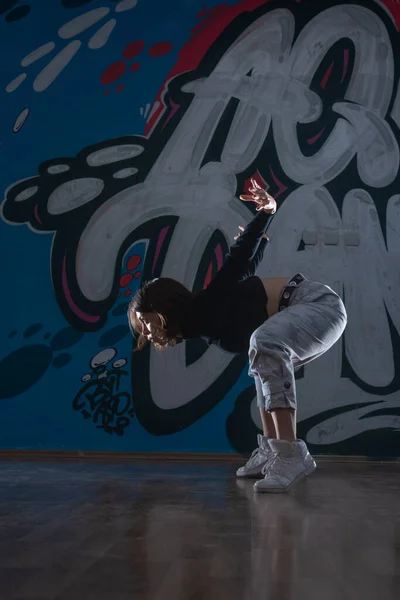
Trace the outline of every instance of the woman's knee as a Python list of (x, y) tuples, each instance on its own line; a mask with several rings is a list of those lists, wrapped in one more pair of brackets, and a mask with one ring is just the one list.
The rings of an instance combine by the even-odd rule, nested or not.
[(253, 332), (250, 338), (249, 348), (249, 352), (252, 350), (258, 352), (262, 352), (264, 353), (269, 352), (284, 351), (284, 345), (281, 340), (264, 326), (261, 326)]
[(260, 363), (275, 363), (286, 362), (291, 359), (291, 352), (282, 341), (271, 335), (265, 335), (265, 332), (259, 333), (257, 329), (252, 335), (249, 347), (249, 359), (251, 364)]

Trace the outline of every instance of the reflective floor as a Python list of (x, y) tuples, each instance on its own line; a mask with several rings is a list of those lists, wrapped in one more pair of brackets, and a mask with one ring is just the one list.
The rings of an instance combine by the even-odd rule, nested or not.
[(0, 599), (5, 600), (126, 600), (252, 600), (258, 598), (286, 600), (386, 600), (400, 598), (400, 465), (322, 464), (316, 473), (289, 495), (254, 495), (251, 482), (235, 480), (232, 465), (173, 463), (142, 464), (59, 462), (54, 463), (0, 462)]

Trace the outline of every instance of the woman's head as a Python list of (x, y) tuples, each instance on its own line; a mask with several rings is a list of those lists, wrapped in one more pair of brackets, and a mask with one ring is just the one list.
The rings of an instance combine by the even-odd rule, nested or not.
[(172, 346), (181, 341), (183, 336), (184, 318), (194, 297), (193, 293), (180, 283), (171, 278), (159, 278), (144, 284), (142, 288), (138, 291), (129, 304), (128, 313), (128, 320), (132, 331), (138, 335), (137, 350), (141, 350), (148, 341), (152, 342), (156, 349), (162, 349), (168, 346)]

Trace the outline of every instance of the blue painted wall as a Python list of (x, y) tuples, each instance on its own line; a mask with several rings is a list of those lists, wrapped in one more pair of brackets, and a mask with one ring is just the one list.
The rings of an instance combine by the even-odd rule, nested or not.
[[(227, 452), (252, 450), (258, 427), (252, 382), (246, 375), (246, 357), (220, 357), (196, 342), (172, 351), (170, 357), (151, 356), (147, 350), (132, 357), (132, 342), (126, 322), (126, 304), (143, 279), (169, 273), (199, 289), (217, 269), (238, 224), (251, 215), (242, 207), (228, 203), (254, 174), (270, 185), (281, 206), (274, 238), (290, 240), (291, 251), (269, 250), (260, 273), (270, 275), (302, 271), (333, 286), (344, 297), (354, 324), (324, 362), (299, 374), (300, 430), (314, 452), (396, 456), (400, 423), (400, 391), (396, 259), (399, 255), (394, 234), (387, 240), (388, 228), (400, 232), (397, 204), (400, 106), (397, 93), (399, 65), (398, 6), (393, 14), (374, 2), (358, 3), (359, 14), (349, 15), (342, 3), (245, 1), (222, 4), (193, 0), (162, 2), (55, 0), (0, 2), (0, 95), (0, 181), (4, 194), (0, 232), (2, 292), (0, 302), (0, 448), (142, 451)], [(245, 103), (252, 107), (264, 92), (265, 131), (256, 152), (249, 159), (232, 124)], [(307, 119), (290, 106), (287, 113), (272, 96), (278, 82), (267, 79), (270, 73), (305, 83), (319, 108)], [(253, 47), (239, 41), (248, 35), (257, 49), (257, 32), (279, 31), (281, 17), (293, 23), (293, 39), (282, 39), (282, 67), (276, 69), (276, 49), (263, 46), (263, 60), (252, 57)], [(376, 65), (387, 74), (379, 83), (382, 99), (357, 97), (356, 77), (377, 90)], [(265, 84), (248, 94), (236, 76), (249, 56), (248, 80), (258, 75)], [(342, 34), (327, 36), (323, 19), (340, 19), (344, 13), (349, 21)], [(299, 148), (287, 150), (284, 122), (294, 122)], [(373, 27), (378, 57), (369, 56), (363, 39)], [(297, 65), (289, 50), (297, 43), (297, 53), (308, 52), (307, 66)], [(330, 164), (329, 147), (335, 134), (339, 162)], [(318, 231), (318, 244), (309, 245), (304, 231)], [(332, 250), (323, 235), (334, 230), (338, 241)], [(373, 273), (369, 279), (359, 274), (363, 259)], [(216, 74), (228, 54), (225, 80)], [(366, 120), (358, 122), (350, 108), (356, 105)], [(246, 130), (254, 125), (246, 114), (241, 121)], [(271, 26), (275, 9), (284, 12)], [(261, 70), (271, 52), (270, 69)], [(371, 203), (369, 217), (362, 207)], [(291, 94), (304, 94), (294, 85)], [(389, 274), (379, 278), (386, 265)]]

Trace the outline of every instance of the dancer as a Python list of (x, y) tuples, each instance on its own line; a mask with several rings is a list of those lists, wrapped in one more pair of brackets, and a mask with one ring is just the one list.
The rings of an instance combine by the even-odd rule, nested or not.
[(266, 232), (277, 207), (275, 200), (252, 179), (250, 194), (240, 196), (241, 200), (257, 203), (257, 214), (245, 228), (241, 228), (223, 266), (206, 288), (195, 294), (174, 279), (159, 278), (144, 284), (129, 304), (128, 318), (131, 329), (137, 336), (137, 351), (150, 341), (159, 350), (198, 336), (230, 353), (249, 353), (249, 375), (254, 378), (263, 431), (258, 437), (258, 446), (245, 465), (237, 471), (237, 477), (259, 477), (253, 488), (258, 492), (285, 492), (317, 467), (305, 443), (296, 437), (296, 387), (294, 371), (326, 352), (341, 337), (347, 322), (346, 311), (342, 300), (330, 287), (307, 279), (301, 274), (276, 278), (260, 278), (254, 275), (268, 241)]

